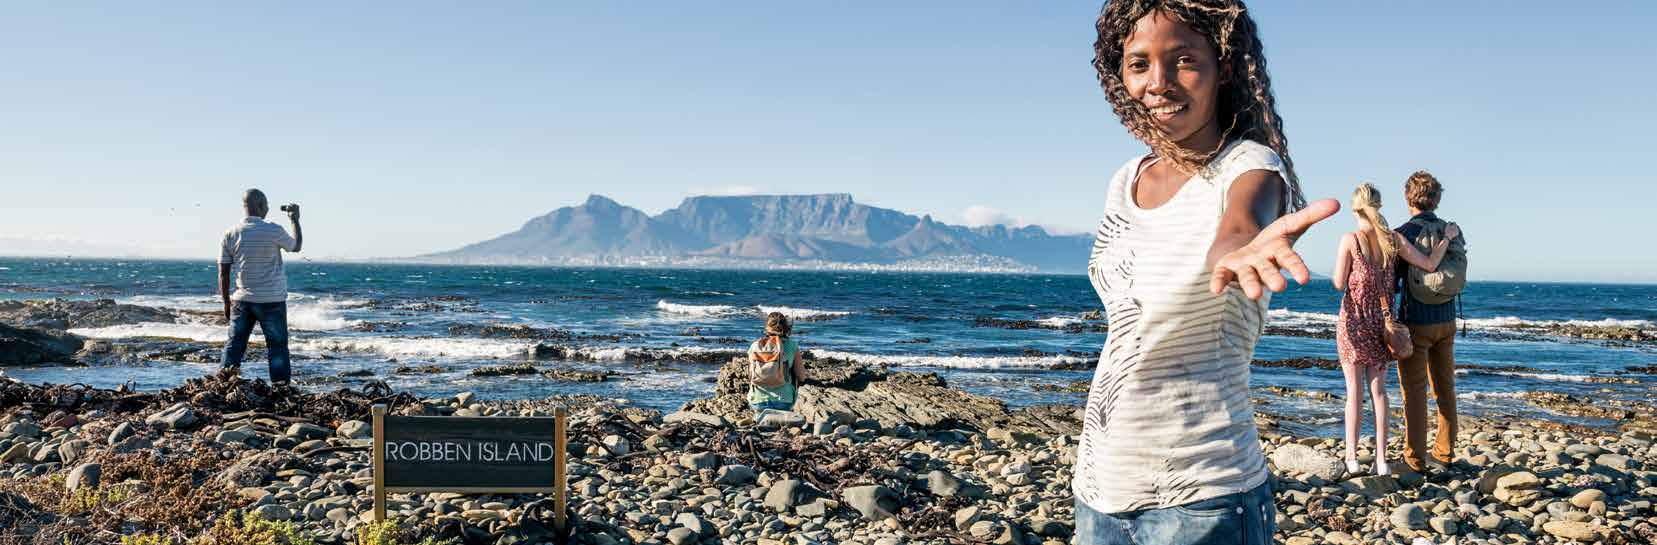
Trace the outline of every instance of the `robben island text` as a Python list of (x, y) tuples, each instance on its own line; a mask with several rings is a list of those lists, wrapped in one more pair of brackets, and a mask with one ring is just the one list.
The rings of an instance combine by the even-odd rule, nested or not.
[(422, 462), (473, 462), (496, 463), (555, 462), (556, 447), (551, 442), (433, 441), (388, 441), (385, 445), (385, 461)]

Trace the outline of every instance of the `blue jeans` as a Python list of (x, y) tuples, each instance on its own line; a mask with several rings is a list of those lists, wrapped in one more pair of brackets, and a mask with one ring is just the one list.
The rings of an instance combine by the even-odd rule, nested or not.
[(1075, 503), (1077, 545), (1267, 545), (1273, 543), (1276, 513), (1272, 488), (1269, 481), (1249, 491), (1213, 498), (1175, 507), (1148, 509), (1123, 513), (1101, 513), (1093, 510), (1078, 499)]
[(756, 418), (765, 410), (772, 410), (791, 411), (793, 404), (788, 402), (778, 401), (768, 401), (757, 403), (749, 403), (752, 409)]
[(265, 339), (272, 383), (287, 383), (290, 378), (290, 357), (288, 347), (288, 331), (286, 321), (286, 302), (258, 303), (232, 301), (229, 339), (225, 345), (220, 368), (228, 369), (239, 368), (245, 355), (248, 341), (255, 322), (259, 324)]

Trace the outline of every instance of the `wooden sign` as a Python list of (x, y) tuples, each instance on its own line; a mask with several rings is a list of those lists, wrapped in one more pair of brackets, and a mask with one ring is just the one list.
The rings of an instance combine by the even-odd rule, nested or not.
[(426, 417), (388, 416), (384, 404), (372, 407), (373, 420), (374, 514), (377, 521), (385, 521), (385, 497), (387, 493), (453, 492), (462, 493), (546, 493), (555, 495), (556, 526), (564, 529), (567, 500), (566, 481), (567, 409), (559, 407), (553, 417)]

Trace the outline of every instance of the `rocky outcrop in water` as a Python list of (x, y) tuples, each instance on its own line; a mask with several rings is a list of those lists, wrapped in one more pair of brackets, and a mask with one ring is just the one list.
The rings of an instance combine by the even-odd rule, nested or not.
[(0, 367), (34, 365), (45, 363), (73, 363), (75, 354), (81, 349), (85, 340), (75, 335), (59, 332), (20, 328), (0, 323)]
[[(983, 431), (999, 429), (1005, 432), (1043, 437), (1075, 433), (1081, 426), (1073, 408), (1049, 411), (1027, 409), (1012, 410), (1001, 400), (950, 389), (943, 379), (932, 373), (897, 372), (864, 364), (839, 360), (806, 358), (808, 379), (799, 388), (795, 411), (812, 421), (856, 422), (871, 421), (885, 427), (906, 426), (915, 429), (965, 429)], [(688, 402), (684, 410), (716, 415), (735, 421), (752, 420), (745, 400), (748, 384), (746, 359), (735, 358), (721, 368), (714, 398)]]
[(151, 322), (173, 323), (176, 319), (175, 313), (169, 310), (145, 306), (120, 304), (111, 299), (82, 300), (51, 299), (47, 300), (22, 300), (0, 301), (0, 322), (19, 327), (64, 330), (75, 328), (91, 328)]

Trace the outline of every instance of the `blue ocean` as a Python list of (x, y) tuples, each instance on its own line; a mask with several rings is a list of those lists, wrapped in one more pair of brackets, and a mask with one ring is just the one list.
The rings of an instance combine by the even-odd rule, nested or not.
[[(1086, 394), (1065, 388), (1092, 375), (1091, 366), (1106, 338), (1098, 301), (1084, 276), (521, 267), (321, 263), (288, 263), (294, 378), (305, 388), (331, 389), (377, 379), (428, 396), (472, 391), (487, 397), (524, 398), (585, 392), (671, 412), (689, 399), (711, 396), (719, 364), (704, 362), (737, 354), (760, 332), (764, 312), (779, 311), (794, 317), (801, 346), (820, 355), (941, 374), (951, 386), (1019, 405), (1084, 402)], [(1628, 370), (1657, 364), (1657, 343), (1591, 340), (1550, 333), (1550, 327), (1569, 325), (1657, 329), (1657, 286), (1475, 282), (1463, 294), (1466, 336), (1456, 338), (1459, 401), (1467, 414), (1553, 416), (1519, 397), (1529, 391), (1561, 392), (1595, 399), (1652, 400), (1652, 375)], [(0, 299), (114, 299), (120, 303), (206, 311), (219, 310), (214, 263), (189, 261), (0, 258)], [(1332, 334), (1340, 295), (1323, 279), (1274, 296), (1269, 328), (1255, 355), (1260, 360), (1336, 357)], [(1255, 365), (1251, 377), (1262, 410), (1289, 415), (1312, 433), (1338, 435), (1340, 401), (1303, 395), (1306, 391), (1343, 394), (1338, 370)], [(155, 361), (113, 366), (8, 368), (3, 374), (28, 381), (160, 389), (216, 370), (213, 364)], [(557, 343), (570, 356), (532, 361), (540, 369), (610, 370), (617, 374), (605, 382), (561, 382), (534, 375), (489, 377), (471, 375), (473, 368), (529, 361), (537, 343)], [(176, 323), (145, 323), (70, 330), (93, 339), (153, 336), (222, 342), (225, 326), (187, 320)], [(505, 338), (478, 333), (490, 325), (521, 325), (560, 332), (557, 340)], [(393, 373), (398, 366), (425, 366), (429, 373)], [(250, 361), (246, 373), (264, 376), (263, 362)]]

